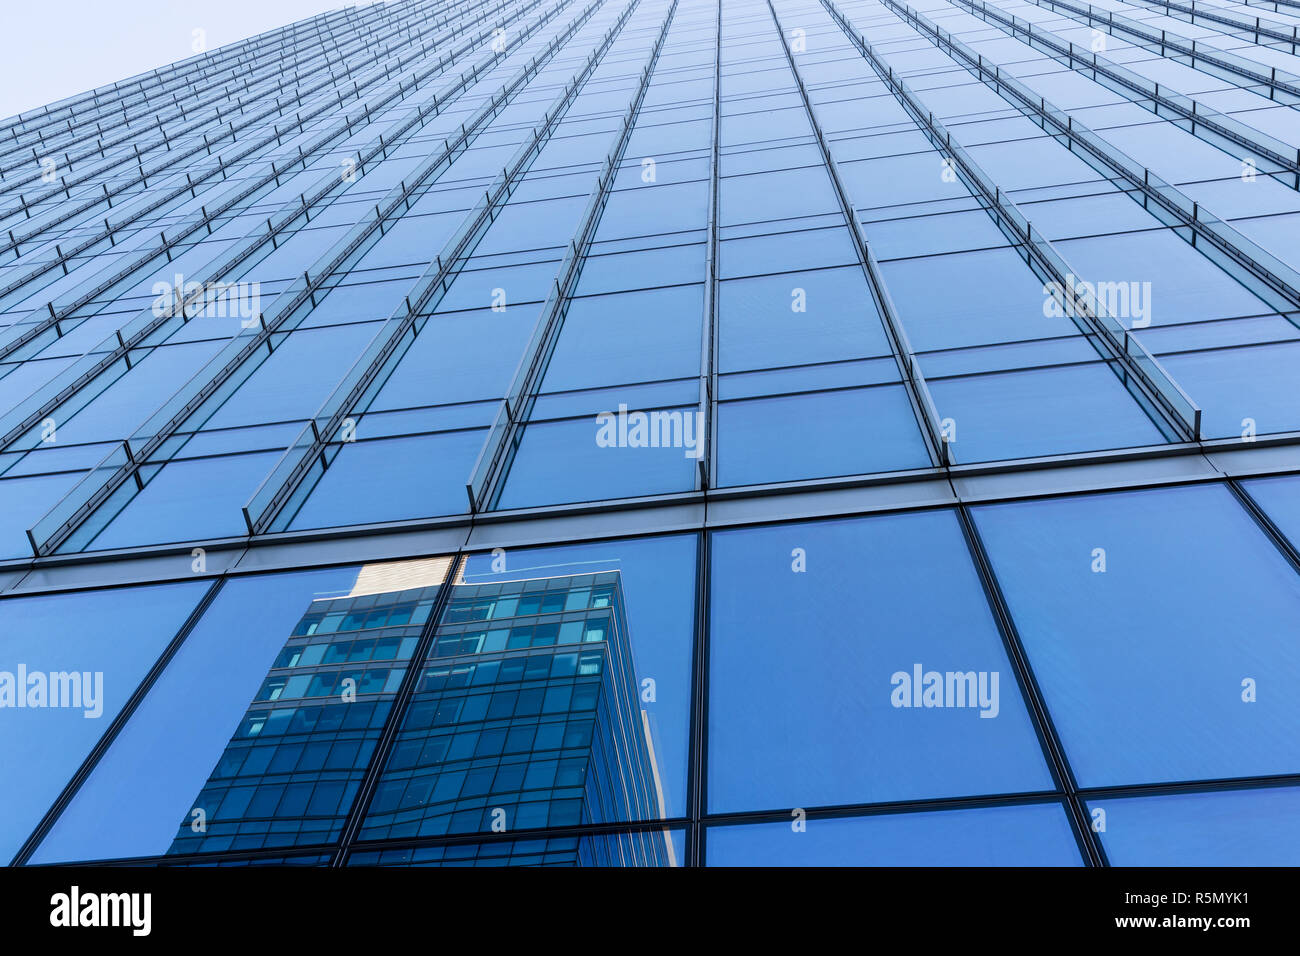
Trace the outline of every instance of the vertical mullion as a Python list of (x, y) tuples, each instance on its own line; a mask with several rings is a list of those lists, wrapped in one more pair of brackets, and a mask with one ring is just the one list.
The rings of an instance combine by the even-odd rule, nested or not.
[(711, 578), (711, 536), (705, 523), (698, 534), (696, 556), (694, 631), (688, 775), (687, 815), (691, 819), (686, 835), (686, 865), (698, 866), (703, 865), (707, 835), (701, 820), (707, 814), (707, 778), (710, 602)]
[(338, 845), (330, 865), (336, 867), (345, 866), (350, 847), (359, 832), (390, 753), (426, 665), (426, 658), (433, 643), (452, 592), (454, 583), (460, 576), (468, 556), (464, 551), (458, 551), (449, 560), (446, 576), (434, 603), (393, 701), (390, 711), (340, 834)]
[(121, 732), (215, 599), (227, 579), (224, 573), (212, 582), (172, 639), (164, 648), (153, 665), (115, 716), (106, 731), (99, 739), (11, 861), (10, 866), (24, 865), (39, 846)]
[(1093, 829), (1073, 771), (1032, 668), (1005, 598), (967, 505), (960, 504), (956, 511), (973, 562), (1004, 643), (1005, 648), (1054, 779), (1063, 791), (1070, 823), (1076, 839), (1090, 866), (1108, 866), (1103, 847)]
[(714, 75), (710, 156), (708, 177), (709, 183), (705, 269), (705, 306), (702, 327), (700, 399), (700, 410), (703, 416), (702, 439), (706, 444), (697, 473), (697, 489), (706, 490), (717, 485), (716, 436), (716, 411), (718, 376), (718, 221), (720, 150), (720, 104), (722, 7), (721, 0), (717, 0), (715, 27)]

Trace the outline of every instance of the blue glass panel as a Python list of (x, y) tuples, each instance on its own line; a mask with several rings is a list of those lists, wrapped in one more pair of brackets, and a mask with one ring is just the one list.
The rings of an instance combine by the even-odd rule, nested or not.
[(719, 367), (721, 372), (737, 371), (850, 359), (892, 353), (860, 267), (785, 274), (724, 282), (719, 288)]
[(723, 402), (718, 409), (719, 484), (727, 486), (850, 475), (930, 466), (930, 458), (903, 386), (882, 386), (873, 388), (822, 392), (749, 401)]
[(1047, 803), (932, 812), (886, 814), (863, 817), (806, 820), (802, 832), (785, 822), (710, 828), (707, 835), (706, 863), (715, 866), (1079, 866), (1083, 863), (1064, 808), (1058, 803)]
[(327, 527), (427, 517), (464, 512), (468, 506), (465, 484), (486, 436), (486, 430), (476, 429), (438, 434), (349, 443), (345, 444), (289, 526), (293, 529)]
[(1300, 697), (1290, 691), (1300, 679), (1300, 578), (1226, 488), (1216, 484), (988, 506), (974, 509), (975, 519), (1078, 782), (1085, 787), (1289, 773), (1300, 767)]
[[(298, 707), (288, 726), (273, 736), (270, 719), (262, 734), (244, 733), (251, 706), (272, 675), (287, 673), (282, 667), (304, 668), (304, 673), (333, 673), (322, 650), (367, 644), (365, 656), (373, 670), (404, 669), (421, 627), (410, 609), (431, 604), (446, 563), (426, 561), (238, 578), (227, 583), (39, 848), (35, 863), (166, 854), (180, 833), (190, 835), (194, 808), (202, 808), (209, 845), (185, 849), (226, 849), (329, 841), (344, 796), (355, 791), (356, 773), (330, 757), (334, 749), (351, 743), (363, 768), (379, 732), (342, 721), (325, 733), (330, 701)], [(278, 836), (267, 837), (255, 824), (232, 813), (240, 791), (287, 782), (309, 790), (313, 783), (321, 796), (310, 811), (279, 815)], [(368, 594), (371, 607), (385, 607), (372, 595), (419, 588), (394, 625), (382, 630), (392, 647), (376, 651), (373, 630), (340, 634), (343, 612), (312, 611), (347, 603), (349, 593)], [(333, 710), (358, 714), (383, 696), (368, 697), (362, 680), (354, 701)], [(294, 694), (286, 688), (277, 697), (286, 716)], [(217, 781), (236, 782), (223, 805)], [(356, 629), (374, 622), (362, 619), (348, 625)], [(331, 807), (323, 806), (324, 794), (334, 798)], [(391, 611), (379, 623), (394, 620)]]
[(1108, 367), (1099, 363), (1089, 365), (1041, 369), (928, 381), (939, 415), (953, 419), (954, 451), (958, 461), (971, 462), (1099, 450), (1163, 443), (1164, 436)]
[(1243, 482), (1243, 486), (1252, 499), (1260, 506), (1274, 524), (1291, 543), (1293, 547), (1300, 548), (1300, 476), (1284, 476)]
[[(0, 790), (0, 859), (9, 860), (36, 825), (201, 598), (210, 582), (188, 582), (180, 584), (8, 599), (0, 603), (0, 618), (4, 623), (0, 638), (0, 761), (6, 769), (6, 783)], [(72, 674), (70, 681), (50, 680), (50, 674)]]
[(179, 460), (167, 464), (91, 542), (88, 548), (97, 550), (241, 535), (247, 531), (240, 511), (263, 477), (281, 456), (276, 451), (206, 459)]
[[(518, 452), (513, 460), (498, 506), (509, 508), (689, 491), (693, 486), (698, 457), (692, 451), (701, 447), (696, 408), (669, 409), (664, 413), (678, 416), (668, 430), (683, 436), (683, 443), (675, 447), (600, 444), (601, 424), (594, 416), (576, 420), (526, 425)], [(635, 430), (635, 410), (628, 412), (629, 436)]]
[(1295, 398), (1295, 370), (1300, 359), (1300, 343), (1287, 342), (1259, 346), (1156, 356), (1168, 372), (1203, 409), (1203, 434), (1209, 438), (1229, 438), (1244, 435), (1252, 419), (1257, 435), (1300, 429), (1300, 413)]
[(710, 811), (740, 811), (1051, 789), (1053, 784), (955, 516), (944, 511), (720, 532), (713, 539), (708, 781)]
[(1111, 866), (1300, 866), (1300, 789), (1289, 787), (1093, 800), (1087, 805)]
[(543, 390), (551, 391), (693, 376), (699, 374), (703, 294), (701, 286), (681, 286), (638, 292), (577, 298), (569, 304), (561, 331), (543, 381)]

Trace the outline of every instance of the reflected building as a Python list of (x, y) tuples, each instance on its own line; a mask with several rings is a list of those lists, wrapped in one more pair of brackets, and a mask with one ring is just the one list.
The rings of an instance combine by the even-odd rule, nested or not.
[[(618, 571), (473, 584), (456, 581), (357, 839), (392, 840), (656, 820), (666, 816), (650, 721), (642, 709)], [(416, 570), (425, 577), (414, 587), (408, 563), (364, 568), (351, 594), (314, 600), (289, 638), (171, 845), (170, 854), (326, 843), (338, 839), (448, 568), (443, 561)], [(667, 833), (647, 830), (548, 839), (544, 853), (521, 852), (510, 839), (437, 855), (439, 861), (478, 865), (523, 861), (557, 865), (664, 866), (678, 863)]]
[(348, 595), (314, 599), (288, 638), (170, 846), (169, 854), (322, 844), (336, 841), (369, 765), (392, 705), (451, 564), (447, 558), (366, 565)]
[[(359, 838), (392, 839), (652, 820), (664, 817), (662, 790), (648, 718), (642, 711), (618, 571), (456, 585)], [(676, 865), (672, 844), (662, 831), (641, 831), (551, 841), (543, 861), (552, 865)], [(474, 860), (497, 860), (489, 847), (478, 847)]]

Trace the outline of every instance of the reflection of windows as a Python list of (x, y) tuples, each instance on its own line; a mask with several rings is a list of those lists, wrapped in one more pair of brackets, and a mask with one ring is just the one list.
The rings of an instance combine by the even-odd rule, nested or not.
[[(347, 597), (315, 599), (297, 623), (177, 832), (169, 850), (170, 854), (336, 842), (373, 754), (421, 632), (433, 608), (449, 564), (441, 561), (404, 563), (363, 567)], [(402, 583), (422, 585), (374, 594), (373, 587), (391, 587)]]
[[(646, 718), (642, 711), (617, 571), (476, 585), (456, 585), (360, 835), (363, 840), (646, 820), (663, 816), (660, 776)], [(662, 834), (628, 833), (575, 838), (566, 855), (551, 851), (547, 862), (658, 865), (671, 863), (671, 851)], [(483, 629), (486, 620), (503, 626)]]

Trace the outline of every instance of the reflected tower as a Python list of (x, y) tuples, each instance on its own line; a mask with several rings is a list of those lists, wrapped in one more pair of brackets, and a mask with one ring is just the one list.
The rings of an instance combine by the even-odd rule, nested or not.
[[(664, 816), (662, 789), (648, 717), (642, 709), (618, 571), (473, 584), (456, 581), (359, 836), (364, 841), (656, 820)], [(337, 840), (449, 567), (444, 560), (364, 567), (350, 594), (314, 600), (286, 642), (170, 847), (169, 854), (328, 843)], [(671, 839), (661, 831), (575, 837), (546, 861), (563, 865), (676, 865)]]

